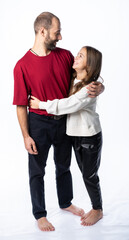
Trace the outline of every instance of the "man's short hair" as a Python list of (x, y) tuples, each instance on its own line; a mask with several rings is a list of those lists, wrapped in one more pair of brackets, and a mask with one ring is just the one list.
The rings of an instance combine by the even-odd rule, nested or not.
[(44, 12), (42, 13), (38, 16), (37, 17), (34, 22), (34, 30), (36, 35), (42, 26), (43, 27), (48, 30), (49, 29), (51, 28), (52, 23), (52, 19), (55, 18), (60, 22), (59, 18), (53, 14), (49, 12)]

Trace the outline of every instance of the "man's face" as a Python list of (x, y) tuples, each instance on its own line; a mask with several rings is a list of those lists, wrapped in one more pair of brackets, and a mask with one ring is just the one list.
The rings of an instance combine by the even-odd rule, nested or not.
[(48, 32), (47, 33), (44, 44), (45, 44), (46, 48), (46, 49), (51, 50), (55, 49), (56, 45), (57, 42), (62, 39), (62, 37), (60, 31), (61, 31), (60, 24), (56, 18), (53, 18), (52, 23), (52, 25), (50, 29), (46, 31)]

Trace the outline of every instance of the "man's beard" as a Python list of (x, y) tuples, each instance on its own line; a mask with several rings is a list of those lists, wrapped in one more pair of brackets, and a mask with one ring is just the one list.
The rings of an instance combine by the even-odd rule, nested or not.
[(44, 43), (46, 48), (46, 49), (50, 50), (54, 50), (56, 47), (55, 43), (59, 41), (57, 40), (51, 40), (50, 36), (48, 35), (50, 34), (48, 34)]
[(45, 45), (47, 50), (53, 50), (57, 47), (56, 46), (54, 43), (57, 41), (50, 41), (52, 42), (48, 42), (46, 43), (45, 41)]

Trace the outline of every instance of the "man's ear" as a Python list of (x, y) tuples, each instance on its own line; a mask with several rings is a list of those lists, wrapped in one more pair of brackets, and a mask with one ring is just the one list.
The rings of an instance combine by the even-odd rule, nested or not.
[(45, 37), (47, 33), (47, 30), (43, 27), (41, 28), (40, 29), (40, 34)]

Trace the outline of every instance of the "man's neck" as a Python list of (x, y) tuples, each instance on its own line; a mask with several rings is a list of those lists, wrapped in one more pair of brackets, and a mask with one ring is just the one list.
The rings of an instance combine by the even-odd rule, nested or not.
[(37, 40), (36, 39), (32, 48), (32, 52), (36, 55), (41, 56), (46, 56), (50, 54), (51, 50), (46, 49), (43, 43)]

